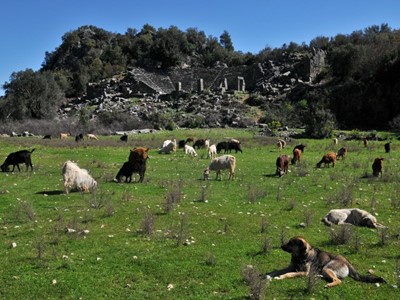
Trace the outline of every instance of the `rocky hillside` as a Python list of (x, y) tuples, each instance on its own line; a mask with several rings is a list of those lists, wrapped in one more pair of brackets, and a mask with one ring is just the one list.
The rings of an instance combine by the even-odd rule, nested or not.
[(247, 127), (255, 124), (263, 113), (245, 102), (251, 93), (264, 96), (265, 101), (279, 105), (289, 99), (292, 93), (306, 90), (315, 85), (315, 80), (325, 65), (325, 52), (313, 50), (309, 53), (295, 53), (280, 61), (267, 61), (262, 64), (230, 68), (225, 65), (219, 65), (214, 68), (197, 68), (175, 69), (169, 72), (159, 70), (151, 72), (138, 68), (133, 68), (112, 78), (89, 84), (86, 95), (69, 101), (63, 105), (58, 112), (59, 118), (66, 118), (74, 116), (82, 109), (89, 110), (93, 119), (102, 113), (126, 113), (146, 123), (157, 123), (157, 118), (167, 115), (179, 127)]

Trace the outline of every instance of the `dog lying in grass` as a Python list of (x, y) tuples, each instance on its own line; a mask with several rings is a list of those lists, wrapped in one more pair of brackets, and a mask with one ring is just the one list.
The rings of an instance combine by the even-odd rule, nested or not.
[(384, 225), (377, 223), (375, 216), (364, 210), (356, 208), (351, 208), (349, 209), (334, 209), (330, 210), (326, 216), (322, 220), (326, 225), (330, 226), (333, 224), (338, 224), (340, 225), (345, 224), (349, 224), (357, 226), (361, 226), (373, 228), (386, 228)]
[(294, 237), (289, 240), (289, 242), (281, 246), (281, 249), (291, 254), (291, 262), (288, 267), (281, 270), (274, 271), (266, 274), (267, 278), (283, 279), (304, 276), (308, 276), (312, 272), (323, 277), (325, 279), (330, 282), (324, 287), (329, 288), (341, 284), (341, 280), (348, 276), (349, 276), (358, 281), (370, 283), (387, 283), (384, 279), (375, 275), (370, 274), (366, 275), (360, 275), (346, 258), (339, 255), (335, 255), (313, 247), (302, 237)]

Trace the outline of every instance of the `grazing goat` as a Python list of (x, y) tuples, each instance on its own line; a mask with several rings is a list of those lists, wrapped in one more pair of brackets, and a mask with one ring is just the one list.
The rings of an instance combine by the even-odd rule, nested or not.
[(196, 157), (197, 155), (196, 151), (195, 150), (192, 146), (188, 145), (185, 145), (184, 147), (185, 151), (185, 155), (190, 155), (188, 156)]
[(51, 135), (44, 135), (43, 139), (51, 139)]
[[(168, 154), (172, 152), (176, 152), (176, 140), (172, 141), (168, 140), (163, 143), (163, 147), (157, 152), (161, 153), (159, 154), (164, 153)], [(166, 143), (167, 142), (169, 143)]]
[(84, 140), (84, 137), (82, 133), (75, 136), (75, 141), (78, 142)]
[(120, 138), (120, 141), (127, 142), (128, 142), (128, 136), (125, 132), (124, 135), (123, 134)]
[(368, 139), (366, 138), (364, 138), (363, 143), (364, 143), (364, 147), (367, 147), (368, 145)]
[(333, 167), (335, 167), (336, 161), (336, 153), (330, 152), (329, 152), (322, 157), (321, 161), (318, 162), (316, 166), (318, 168), (320, 168), (322, 163), (324, 163), (324, 167), (328, 166), (329, 168), (329, 164), (332, 163)]
[(337, 155), (337, 159), (339, 159), (339, 157), (342, 157), (342, 159), (345, 159), (347, 154), (347, 148), (345, 147), (343, 147), (339, 149)]
[(98, 140), (98, 137), (96, 135), (92, 134), (87, 134), (87, 138), (90, 140)]
[(285, 141), (281, 139), (279, 139), (277, 143), (278, 148), (280, 151), (286, 147), (286, 141)]
[(77, 164), (69, 160), (64, 163), (62, 170), (62, 172), (64, 183), (64, 194), (68, 194), (70, 190), (76, 189), (81, 192), (90, 192), (94, 191), (97, 187), (97, 183), (88, 172), (86, 169), (79, 168)]
[(380, 175), (382, 175), (383, 167), (383, 158), (375, 158), (375, 159), (372, 165), (373, 172), (373, 176), (378, 177), (380, 173)]
[(123, 164), (123, 165), (119, 171), (116, 176), (116, 181), (120, 183), (122, 182), (122, 179), (125, 175), (125, 182), (131, 182), (132, 180), (132, 174), (134, 173), (138, 173), (140, 178), (138, 182), (143, 182), (146, 169), (146, 161), (128, 161)]
[(304, 152), (304, 150), (306, 146), (303, 144), (299, 144), (301, 145), (297, 145), (293, 148), (295, 149), (299, 149), (303, 154)]
[(228, 142), (226, 141), (222, 141), (224, 142), (219, 142), (216, 146), (216, 150), (218, 154), (219, 154), (223, 149), (225, 154), (226, 153), (228, 152)]
[[(131, 150), (130, 151), (129, 159), (128, 160), (129, 164), (126, 165), (124, 170), (124, 166), (123, 166), (120, 171), (121, 173), (119, 177), (117, 173), (117, 179), (120, 183), (120, 179), (118, 180), (122, 176), (131, 177), (132, 173), (137, 173), (139, 174), (139, 178), (138, 182), (143, 182), (147, 166), (147, 160), (149, 156), (148, 155), (149, 148), (138, 147)], [(125, 165), (126, 163), (123, 164)], [(127, 177), (126, 180), (128, 179)]]
[(67, 139), (70, 134), (68, 133), (60, 133), (59, 139), (60, 138), (62, 140)]
[(136, 147), (131, 150), (130, 149), (130, 154), (128, 160), (133, 162), (134, 161), (144, 161), (148, 159), (148, 154), (149, 148), (140, 147)]
[(194, 149), (207, 148), (210, 146), (210, 142), (209, 139), (199, 139), (194, 142), (193, 147)]
[(12, 172), (14, 172), (15, 166), (17, 166), (19, 172), (20, 170), (19, 164), (24, 163), (26, 166), (26, 171), (28, 171), (29, 166), (33, 172), (33, 168), (31, 160), (31, 156), (32, 152), (36, 149), (32, 149), (31, 151), (27, 150), (22, 150), (15, 152), (9, 154), (4, 162), (1, 166), (0, 169), (1, 167), (2, 172), (7, 172), (10, 165), (14, 165), (13, 166)]
[(236, 163), (236, 159), (234, 156), (230, 155), (224, 155), (213, 159), (207, 169), (205, 169), (203, 173), (204, 179), (204, 180), (208, 180), (211, 171), (216, 171), (216, 180), (218, 180), (218, 178), (222, 179), (221, 174), (221, 170), (223, 170), (227, 169), (230, 171), (229, 180), (233, 180), (234, 179)]
[(389, 143), (384, 144), (384, 148), (386, 153), (390, 153), (391, 147), (391, 142), (387, 142)]
[(164, 140), (161, 148), (165, 147), (169, 144), (173, 142), (172, 140), (165, 140), (165, 142)]
[(243, 153), (242, 150), (241, 143), (239, 141), (235, 140), (231, 139), (233, 140), (228, 141), (228, 146), (227, 148), (230, 154), (232, 150), (236, 150), (235, 151), (236, 154), (239, 150), (242, 154)]
[(208, 154), (207, 158), (212, 159), (216, 157), (217, 153), (217, 148), (215, 144), (211, 145), (208, 149)]
[(295, 164), (301, 160), (302, 152), (300, 149), (296, 148), (294, 149), (293, 150), (293, 157), (291, 161), (291, 164)]
[(180, 149), (184, 148), (186, 144), (186, 140), (179, 140), (178, 143), (178, 148)]
[(194, 140), (194, 139), (190, 137), (185, 140), (179, 140), (178, 143), (178, 147), (179, 149), (184, 148), (184, 146), (188, 143), (195, 141)]
[(276, 175), (280, 175), (278, 176), (280, 177), (287, 173), (289, 169), (289, 161), (290, 157), (287, 155), (281, 155), (277, 158), (276, 163)]

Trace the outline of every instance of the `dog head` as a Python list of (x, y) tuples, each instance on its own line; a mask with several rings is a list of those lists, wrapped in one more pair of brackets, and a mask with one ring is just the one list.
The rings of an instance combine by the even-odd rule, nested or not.
[(371, 216), (369, 217), (365, 217), (361, 220), (360, 225), (363, 226), (371, 228), (387, 228), (387, 227), (381, 224), (377, 223), (377, 221), (375, 217)]
[(304, 238), (300, 237), (293, 237), (285, 244), (281, 246), (282, 250), (292, 254), (293, 257), (298, 257), (307, 256), (310, 251), (312, 248), (311, 246)]

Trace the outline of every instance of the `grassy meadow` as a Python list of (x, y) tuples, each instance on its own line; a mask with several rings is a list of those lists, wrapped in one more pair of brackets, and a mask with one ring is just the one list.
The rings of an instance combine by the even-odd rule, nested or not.
[[(359, 141), (340, 141), (337, 147), (329, 140), (292, 139), (281, 153), (276, 146), (277, 138), (258, 136), (257, 130), (182, 130), (130, 136), (128, 143), (121, 142), (117, 136), (101, 136), (98, 141), (75, 142), (72, 137), (66, 141), (41, 139), (34, 137), (0, 138), (0, 159), (2, 164), (8, 154), (18, 150), (35, 148), (32, 157), (34, 172), (25, 172), (25, 166), (21, 164), (21, 172), (0, 173), (0, 299), (376, 299), (394, 299), (398, 297), (400, 280), (400, 142), (393, 139), (391, 152), (385, 154), (382, 141), (370, 141), (368, 148)], [(326, 281), (314, 277), (267, 281), (257, 275), (288, 266), (291, 256), (280, 249), (281, 242), (300, 234), (314, 246), (347, 257), (361, 274), (373, 272), (388, 282), (379, 286), (346, 278), (340, 286), (325, 290)], [(165, 139), (190, 137), (209, 138), (213, 144), (232, 136), (242, 141), (243, 153), (232, 154), (238, 158), (235, 181), (228, 181), (228, 172), (223, 173), (222, 181), (215, 181), (214, 171), (207, 182), (202, 180), (202, 173), (209, 163), (205, 149), (198, 150), (197, 158), (185, 157), (181, 148), (174, 154), (158, 154), (157, 150)], [(358, 207), (375, 213), (379, 222), (387, 226), (387, 231), (348, 226), (326, 227), (320, 220), (331, 208)], [(73, 160), (82, 168), (88, 169), (100, 185), (94, 194), (63, 193), (62, 166), (66, 160)], [(112, 180), (128, 157), (130, 149), (137, 146), (150, 147), (145, 183), (117, 183)], [(280, 178), (275, 175), (275, 160), (280, 153), (292, 155), (292, 148), (301, 142), (306, 145), (301, 163), (290, 167), (290, 173)], [(335, 168), (314, 168), (325, 152), (338, 150), (342, 145), (348, 148), (346, 160), (339, 160)], [(382, 177), (372, 178), (372, 162), (378, 156), (384, 158), (384, 172)]]

